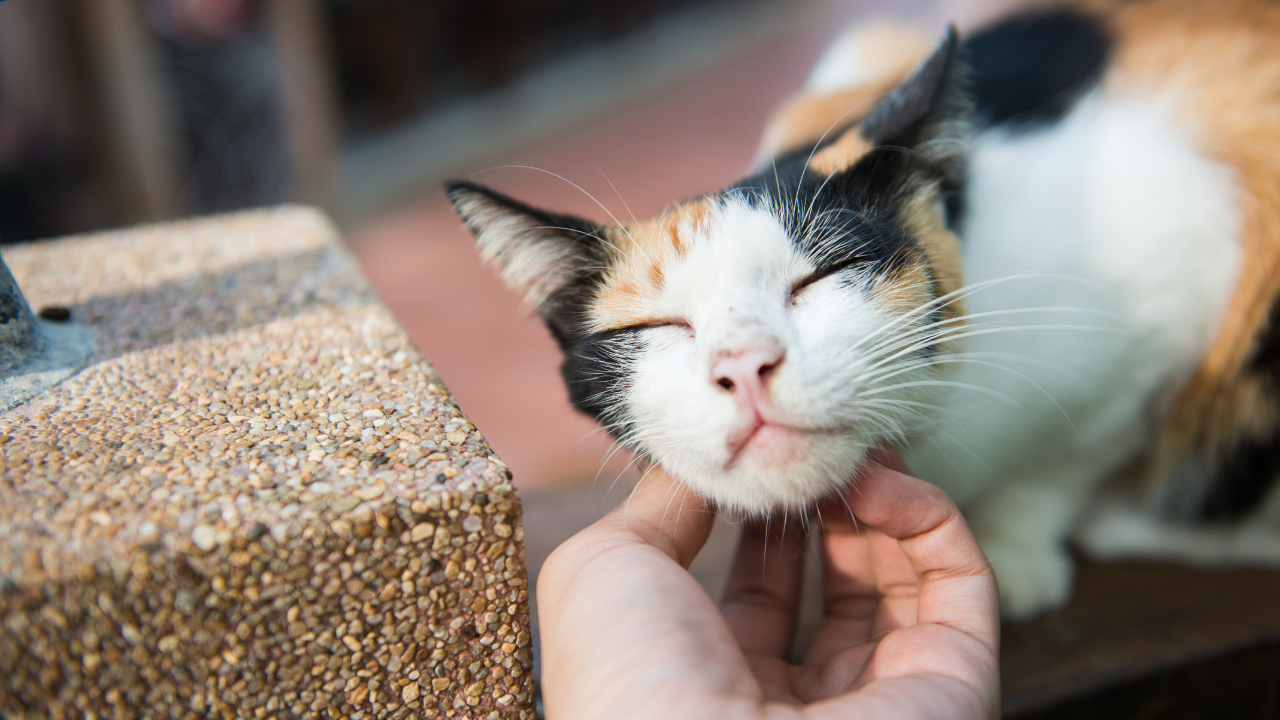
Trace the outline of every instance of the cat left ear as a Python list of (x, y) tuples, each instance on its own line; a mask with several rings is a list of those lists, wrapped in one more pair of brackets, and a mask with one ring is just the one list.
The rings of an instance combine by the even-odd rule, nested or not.
[(967, 66), (959, 56), (959, 36), (953, 25), (945, 37), (929, 58), (922, 63), (913, 75), (885, 95), (861, 123), (860, 130), (862, 137), (873, 146), (897, 146), (910, 148), (937, 164), (949, 180), (957, 176), (963, 163), (964, 142), (973, 105), (967, 91)]
[(502, 278), (509, 287), (524, 294), (526, 301), (537, 309), (558, 336), (567, 329), (563, 311), (556, 300), (560, 290), (582, 279), (587, 269), (600, 264), (598, 254), (604, 244), (602, 227), (586, 219), (539, 210), (479, 184), (466, 181), (453, 181), (446, 184), (446, 190), (455, 210), (476, 237), (483, 259), (498, 266)]

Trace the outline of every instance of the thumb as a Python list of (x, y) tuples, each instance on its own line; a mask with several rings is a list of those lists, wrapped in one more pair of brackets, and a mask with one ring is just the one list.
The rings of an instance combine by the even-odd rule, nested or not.
[(708, 538), (714, 521), (715, 513), (706, 501), (664, 471), (660, 466), (646, 474), (629, 498), (599, 523), (599, 530), (610, 532), (625, 532), (636, 536), (642, 542), (660, 550), (687, 569)]

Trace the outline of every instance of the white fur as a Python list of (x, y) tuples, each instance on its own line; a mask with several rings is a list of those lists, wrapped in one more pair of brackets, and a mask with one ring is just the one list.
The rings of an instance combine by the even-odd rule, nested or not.
[[(1061, 122), (1021, 136), (991, 131), (973, 137), (967, 214), (961, 231), (967, 287), (964, 352), (938, 357), (957, 387), (934, 385), (938, 369), (918, 370), (886, 379), (867, 376), (878, 361), (873, 339), (896, 320), (877, 304), (866, 279), (847, 273), (815, 283), (790, 306), (787, 290), (810, 270), (772, 214), (732, 199), (715, 212), (687, 255), (668, 267), (659, 313), (689, 322), (693, 332), (678, 326), (646, 329), (625, 403), (639, 446), (696, 490), (730, 507), (754, 512), (806, 504), (846, 482), (870, 445), (916, 430), (905, 456), (915, 472), (947, 490), (964, 507), (1000, 579), (1006, 613), (1022, 617), (1066, 600), (1072, 567), (1062, 543), (1100, 482), (1148, 441), (1156, 416), (1208, 347), (1227, 305), (1241, 261), (1235, 191), (1229, 170), (1195, 151), (1189, 130), (1178, 126), (1166, 98), (1094, 94), (1084, 98)], [(717, 352), (779, 342), (788, 354), (769, 385), (778, 421), (818, 431), (794, 436), (790, 453), (750, 455), (728, 468), (730, 441), (747, 420), (741, 407), (713, 381), (707, 366)], [(931, 424), (923, 426), (914, 403), (936, 404)]]
[[(644, 347), (631, 362), (634, 380), (624, 403), (637, 428), (634, 440), (669, 471), (701, 493), (734, 510), (756, 513), (779, 507), (800, 507), (842, 485), (884, 429), (868, 423), (868, 411), (855, 397), (870, 384), (855, 382), (871, 359), (858, 345), (893, 318), (875, 304), (864, 283), (847, 272), (812, 284), (792, 303), (787, 299), (792, 286), (815, 269), (798, 252), (774, 215), (732, 198), (712, 214), (706, 233), (694, 239), (686, 255), (667, 266), (659, 312), (688, 322), (693, 332), (677, 325), (643, 330)], [(730, 441), (753, 419), (732, 394), (720, 388), (709, 370), (716, 355), (780, 343), (787, 355), (770, 380), (770, 420), (806, 431), (796, 432), (786, 457), (747, 452), (729, 469)], [(895, 395), (904, 398), (926, 397), (921, 390), (905, 390)]]
[[(961, 366), (956, 380), (1002, 394), (1015, 404), (1010, 408), (973, 391), (953, 390), (937, 430), (907, 453), (913, 470), (946, 490), (965, 507), (999, 577), (1007, 613), (1021, 616), (1064, 601), (1070, 586), (1070, 565), (1061, 543), (1099, 483), (1150, 439), (1153, 420), (1208, 347), (1228, 303), (1241, 260), (1235, 192), (1229, 170), (1195, 151), (1186, 128), (1178, 127), (1166, 98), (1092, 95), (1082, 100), (1061, 123), (1015, 138), (994, 131), (973, 139), (968, 213), (962, 232), (966, 283), (1001, 282), (966, 299), (970, 314), (1015, 309), (1062, 308), (995, 318), (1012, 329), (970, 338), (970, 352), (1005, 353), (1026, 359), (992, 359), (996, 366)], [(1076, 329), (1034, 329), (1038, 326), (1080, 326)]]
[[(962, 502), (999, 576), (1006, 613), (1023, 616), (1066, 600), (1072, 567), (1061, 543), (1098, 485), (1149, 439), (1154, 419), (1206, 349), (1228, 303), (1241, 260), (1238, 214), (1230, 170), (1196, 153), (1194, 129), (1176, 125), (1173, 98), (1093, 95), (1080, 103), (1065, 120), (1036, 133), (1011, 138), (995, 131), (973, 139), (968, 217), (962, 232), (968, 286), (999, 282), (965, 299), (971, 314), (1035, 308), (1060, 310), (972, 320), (973, 336), (966, 351), (980, 355), (1022, 356), (1024, 360), (985, 358), (996, 366), (958, 363), (956, 381), (975, 388), (951, 390), (933, 431), (916, 440), (907, 455), (911, 467)], [(1178, 532), (1112, 508), (1084, 536), (1091, 551), (1178, 553), (1195, 558), (1194, 542), (1172, 540)], [(830, 49), (809, 79), (810, 90), (831, 91), (875, 80), (893, 60), (874, 51), (875, 31), (851, 31)], [(1217, 554), (1276, 554), (1276, 533), (1243, 529), (1211, 545)], [(1079, 330), (1042, 328), (1077, 325)]]

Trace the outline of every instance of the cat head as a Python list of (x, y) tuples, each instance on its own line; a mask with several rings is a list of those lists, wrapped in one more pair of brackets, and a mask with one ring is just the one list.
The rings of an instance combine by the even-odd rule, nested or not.
[(694, 198), (647, 222), (615, 227), (540, 210), (469, 181), (447, 185), (454, 207), (477, 238), (480, 252), (544, 319), (565, 355), (562, 371), (572, 401), (622, 441), (719, 505), (750, 514), (803, 506), (837, 489), (853, 477), (869, 449), (883, 442), (900, 442), (926, 420), (940, 370), (934, 361), (959, 318), (951, 293), (960, 286), (958, 243), (947, 222), (958, 210), (968, 106), (954, 31), (912, 76), (882, 98), (865, 117), (812, 146), (778, 158), (761, 172), (715, 194)]

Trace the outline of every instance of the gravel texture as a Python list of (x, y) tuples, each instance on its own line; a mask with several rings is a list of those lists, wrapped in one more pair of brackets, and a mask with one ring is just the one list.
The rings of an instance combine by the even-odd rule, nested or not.
[(62, 305), (97, 334), (97, 350), (85, 370), (25, 405), (0, 415), (0, 717), (424, 717), (533, 718), (533, 695), (521, 508), (507, 469), (455, 404), (433, 371), (368, 287), (325, 218), (310, 209), (283, 208), (7, 248), (3, 255), (33, 306)]

